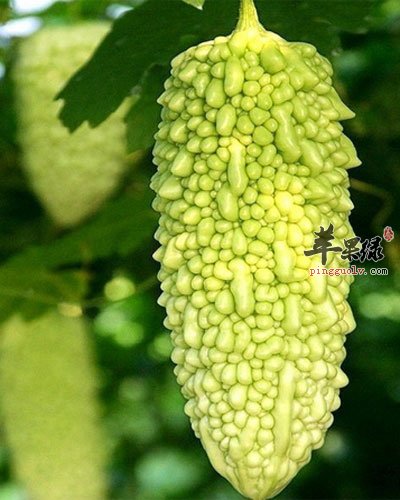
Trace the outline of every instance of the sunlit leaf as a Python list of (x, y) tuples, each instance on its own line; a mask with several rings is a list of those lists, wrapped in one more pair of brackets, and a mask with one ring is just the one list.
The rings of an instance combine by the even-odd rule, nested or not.
[(201, 10), (202, 10), (205, 0), (183, 0), (184, 2), (197, 8)]

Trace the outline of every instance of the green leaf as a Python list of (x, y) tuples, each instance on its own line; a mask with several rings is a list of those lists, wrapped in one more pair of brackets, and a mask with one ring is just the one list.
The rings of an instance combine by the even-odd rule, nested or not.
[(143, 82), (139, 99), (133, 104), (125, 119), (127, 124), (128, 152), (133, 152), (140, 149), (147, 149), (154, 143), (154, 135), (157, 130), (157, 125), (160, 119), (160, 113), (161, 109), (157, 102), (162, 86), (168, 75), (168, 71), (164, 68), (159, 66), (155, 66), (149, 70), (145, 77)]
[(195, 7), (200, 10), (202, 10), (205, 0), (182, 0), (186, 3)]
[[(149, 0), (132, 11), (128, 12), (116, 21), (112, 30), (100, 45), (86, 65), (76, 73), (58, 96), (66, 101), (61, 113), (61, 119), (68, 128), (75, 130), (86, 118), (92, 126), (96, 126), (117, 108), (133, 87), (139, 84), (143, 75), (150, 66), (157, 64), (166, 64), (175, 54), (187, 47), (187, 41), (181, 37), (190, 33), (193, 23), (198, 24), (201, 19), (201, 13), (178, 0)], [(86, 112), (82, 113), (82, 108), (86, 108)]]
[[(58, 96), (65, 100), (60, 116), (65, 125), (73, 131), (87, 119), (92, 126), (97, 125), (116, 109), (134, 86), (138, 85), (148, 68), (157, 64), (165, 65), (178, 53), (196, 43), (231, 33), (236, 24), (239, 4), (238, 0), (222, 0), (206, 2), (203, 11), (191, 8), (180, 0), (149, 0), (116, 21), (112, 30), (100, 45), (90, 60), (72, 78)], [(380, 0), (282, 0), (259, 0), (257, 4), (261, 20), (268, 29), (279, 33), (290, 41), (307, 41), (316, 45), (321, 53), (328, 55), (340, 46), (339, 30), (354, 32), (364, 31), (372, 24), (371, 13)]]
[(15, 311), (19, 311), (27, 317), (33, 317), (41, 313), (48, 308), (62, 303), (77, 304), (82, 300), (87, 291), (88, 276), (81, 272), (75, 271), (64, 271), (55, 273), (43, 268), (42, 265), (35, 265), (27, 260), (20, 259), (17, 263), (10, 263), (0, 267), (0, 322), (6, 318)]
[(2, 24), (6, 22), (9, 19), (10, 15), (10, 9), (9, 5), (5, 4), (1, 4), (3, 5), (0, 5), (0, 23)]
[(259, 8), (260, 16), (266, 28), (276, 32), (288, 40), (309, 42), (316, 46), (319, 52), (330, 57), (334, 52), (341, 47), (340, 32), (344, 31), (356, 33), (364, 32), (373, 25), (373, 15), (381, 0), (259, 0), (257, 4)]
[(108, 204), (102, 212), (90, 222), (77, 230), (58, 239), (48, 245), (33, 247), (14, 257), (8, 264), (16, 267), (20, 265), (38, 266), (53, 269), (64, 266), (90, 262), (114, 255), (126, 255), (142, 245), (146, 239), (150, 239), (155, 229), (157, 217), (151, 206), (152, 193), (146, 188), (141, 191), (130, 195), (126, 195)]
[(39, 315), (46, 309), (62, 303), (78, 304), (86, 296), (89, 277), (85, 272), (73, 270), (60, 270), (61, 267), (79, 265), (115, 255), (126, 255), (142, 245), (146, 239), (150, 240), (156, 225), (156, 214), (151, 208), (151, 192), (146, 188), (135, 193), (123, 196), (115, 201), (108, 204), (98, 216), (86, 225), (46, 245), (29, 248), (15, 256), (0, 267), (0, 321), (17, 310), (29, 317)]

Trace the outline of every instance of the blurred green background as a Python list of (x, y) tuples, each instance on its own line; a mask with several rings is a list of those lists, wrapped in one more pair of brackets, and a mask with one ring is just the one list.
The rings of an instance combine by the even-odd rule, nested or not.
[[(150, 257), (157, 247), (152, 237), (157, 221), (150, 207), (149, 180), (155, 169), (151, 161), (151, 136), (159, 111), (152, 98), (160, 93), (170, 49), (173, 54), (201, 39), (228, 33), (237, 12), (237, 1), (206, 0), (204, 14), (175, 0), (161, 2), (163, 21), (148, 17), (146, 47), (126, 40), (138, 70), (132, 81), (125, 81), (132, 63), (127, 56), (124, 67), (114, 64), (116, 94), (133, 87), (138, 99), (127, 118), (129, 154), (138, 149), (143, 153), (130, 164), (119, 187), (95, 215), (68, 229), (58, 227), (39, 204), (25, 173), (18, 137), (19, 116), (13, 74), (21, 41), (41, 26), (60, 25), (72, 26), (84, 20), (116, 19), (120, 32), (135, 27), (135, 11), (144, 16), (143, 8), (157, 8), (157, 0), (140, 1), (78, 0), (60, 2), (20, 0), (0, 3), (0, 113), (0, 321), (5, 321), (17, 312), (29, 321), (53, 308), (68, 316), (85, 316), (95, 354), (96, 379), (108, 457), (107, 478), (108, 498), (118, 500), (232, 500), (243, 498), (215, 473), (191, 430), (169, 358), (171, 347), (167, 331), (163, 326), (164, 311), (155, 303), (160, 292), (156, 281), (157, 265)], [(356, 234), (364, 239), (379, 235), (388, 224), (396, 233), (393, 241), (385, 245), (385, 260), (378, 265), (389, 269), (389, 275), (360, 277), (353, 286), (350, 299), (358, 326), (347, 342), (348, 356), (343, 366), (351, 384), (342, 391), (342, 406), (335, 414), (335, 421), (324, 445), (279, 498), (286, 499), (400, 499), (400, 247), (398, 238), (400, 205), (400, 4), (398, 0), (377, 1), (355, 0), (258, 0), (263, 22), (292, 40), (297, 38), (314, 43), (335, 64), (337, 89), (358, 118), (346, 123), (344, 128), (357, 147), (363, 166), (350, 171), (354, 209), (351, 219)], [(105, 84), (99, 77), (95, 89), (89, 77), (80, 92), (66, 94), (65, 121), (75, 127), (86, 117), (97, 123), (116, 107), (117, 101), (95, 98)], [(36, 499), (18, 479), (10, 460), (18, 451), (11, 449), (0, 417), (0, 500)], [(93, 60), (92, 76), (108, 75), (109, 68)], [(141, 78), (152, 62), (160, 65), (150, 69), (150, 77)], [(116, 62), (123, 59), (116, 44)], [(225, 24), (214, 17), (219, 10)]]

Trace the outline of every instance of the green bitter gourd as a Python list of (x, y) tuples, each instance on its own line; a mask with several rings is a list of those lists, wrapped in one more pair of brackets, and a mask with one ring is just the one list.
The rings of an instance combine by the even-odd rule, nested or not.
[(63, 103), (53, 100), (62, 87), (73, 74), (88, 58), (109, 28), (109, 24), (104, 22), (87, 22), (69, 26), (46, 27), (22, 42), (19, 51), (19, 56), (13, 73), (15, 82), (19, 127), (19, 140), (23, 155), (23, 166), (35, 193), (53, 220), (61, 227), (74, 226), (97, 211), (105, 200), (114, 192), (127, 168), (125, 130), (122, 114), (123, 107), (94, 130), (86, 123), (71, 135), (57, 117)]
[(49, 311), (31, 321), (16, 314), (0, 326), (0, 396), (1, 418), (7, 444), (10, 448), (13, 467), (16, 477), (25, 487), (29, 497), (36, 500), (100, 500), (106, 497), (106, 487), (105, 474), (107, 457), (104, 434), (101, 429), (98, 403), (96, 399), (97, 377), (85, 322), (81, 317), (66, 317), (55, 311)]
[[(159, 275), (163, 292), (159, 301), (167, 310), (166, 326), (173, 332), (175, 372), (187, 402), (185, 410), (215, 469), (232, 483), (244, 496), (257, 500), (274, 497), (310, 459), (312, 450), (322, 446), (326, 431), (333, 421), (332, 412), (340, 406), (339, 389), (349, 382), (340, 367), (345, 355), (345, 335), (356, 327), (347, 299), (352, 276), (309, 275), (309, 269), (321, 265), (321, 256), (306, 257), (303, 252), (313, 246), (314, 230), (334, 224), (336, 244), (354, 235), (348, 219), (353, 206), (349, 198), (347, 169), (361, 164), (339, 121), (354, 117), (332, 86), (332, 66), (311, 44), (289, 42), (260, 26), (252, 0), (242, 0), (240, 23), (231, 36), (222, 36), (186, 50), (172, 61), (172, 70), (159, 101), (163, 107), (154, 153), (158, 170), (151, 183), (157, 194), (153, 207), (161, 214), (156, 238), (161, 245), (154, 256), (161, 264)], [(339, 254), (331, 253), (327, 262), (330, 266), (347, 268)]]

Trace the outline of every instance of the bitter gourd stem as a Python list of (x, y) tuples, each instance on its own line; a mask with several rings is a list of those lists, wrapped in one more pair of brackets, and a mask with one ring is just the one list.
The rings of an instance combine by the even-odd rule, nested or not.
[(246, 30), (251, 28), (255, 28), (263, 30), (265, 29), (262, 26), (259, 21), (258, 14), (253, 0), (241, 0), (240, 15), (236, 31)]

